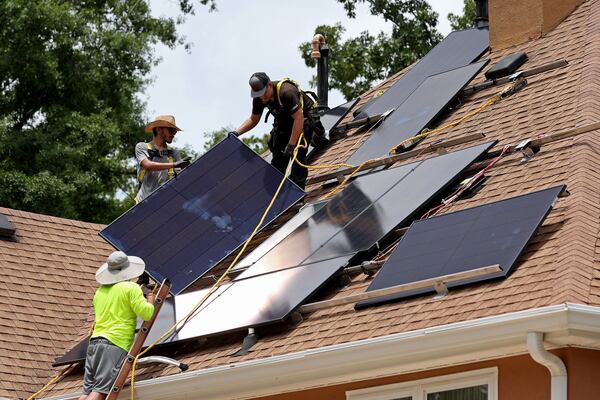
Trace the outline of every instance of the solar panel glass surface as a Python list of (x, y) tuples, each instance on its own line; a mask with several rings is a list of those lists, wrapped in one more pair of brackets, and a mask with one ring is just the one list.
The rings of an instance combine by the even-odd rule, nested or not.
[[(506, 276), (551, 209), (559, 194), (565, 189), (564, 185), (448, 214), (414, 222), (367, 289), (371, 291), (489, 266), (499, 264), (502, 271), (494, 275), (448, 284), (449, 287)], [(423, 293), (434, 292), (432, 288), (360, 302), (356, 305), (360, 308)]]
[[(179, 293), (209, 270), (214, 265), (234, 251), (249, 237), (274, 194), (282, 178), (282, 174), (263, 160), (237, 138), (230, 135), (172, 180), (168, 182), (101, 231), (101, 236), (114, 246), (130, 255), (140, 256), (146, 262), (147, 270), (158, 281), (168, 278), (173, 283), (172, 292)], [(305, 196), (304, 192), (288, 179), (266, 219), (263, 227)]]
[(400, 106), (423, 81), (430, 76), (465, 66), (478, 59), (489, 48), (489, 32), (485, 29), (474, 28), (450, 33), (447, 37), (430, 51), (417, 63), (413, 66), (393, 85), (382, 95), (364, 107), (354, 119), (359, 119), (380, 114)]
[(389, 151), (404, 140), (418, 134), (439, 116), (462, 89), (466, 85), (478, 74), (488, 61), (482, 61), (429, 77), (390, 115), (382, 123), (348, 160), (349, 164), (358, 165), (370, 159), (388, 155)]
[(326, 132), (330, 132), (347, 114), (354, 106), (358, 102), (359, 98), (355, 99), (335, 107), (325, 112), (320, 118), (322, 124), (326, 131)]

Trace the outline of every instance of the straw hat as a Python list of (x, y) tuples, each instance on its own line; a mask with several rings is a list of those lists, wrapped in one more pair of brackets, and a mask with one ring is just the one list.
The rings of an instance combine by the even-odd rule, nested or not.
[(127, 256), (123, 251), (115, 251), (108, 257), (107, 262), (102, 265), (97, 271), (95, 276), (98, 283), (102, 285), (108, 285), (132, 279), (142, 275), (145, 270), (145, 263), (141, 258), (133, 256)]
[(179, 131), (183, 130), (177, 127), (175, 121), (175, 117), (171, 115), (160, 115), (155, 118), (155, 120), (146, 125), (145, 130), (147, 132), (152, 132), (152, 128), (161, 127), (173, 128)]

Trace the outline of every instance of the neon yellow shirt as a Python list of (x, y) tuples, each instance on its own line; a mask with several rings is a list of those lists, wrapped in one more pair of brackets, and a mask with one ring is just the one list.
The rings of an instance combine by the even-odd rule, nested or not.
[(103, 285), (98, 288), (93, 299), (93, 303), (95, 314), (95, 323), (92, 337), (102, 337), (128, 352), (134, 340), (135, 330), (138, 316), (145, 321), (149, 320), (152, 316), (154, 312), (154, 306), (146, 300), (140, 287), (134, 282), (125, 281), (110, 285)]

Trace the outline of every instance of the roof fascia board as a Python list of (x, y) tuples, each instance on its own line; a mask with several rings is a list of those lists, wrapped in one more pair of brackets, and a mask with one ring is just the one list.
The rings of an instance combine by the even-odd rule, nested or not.
[[(600, 307), (568, 303), (557, 305), (543, 307), (429, 328), (265, 358), (150, 379), (136, 383), (136, 393), (145, 400), (164, 399), (185, 399), (200, 395), (212, 399), (245, 399), (406, 373), (527, 353), (526, 338), (527, 332), (538, 331), (548, 334), (549, 348), (570, 345), (600, 348)], [(80, 393), (52, 397), (47, 399), (77, 399)], [(130, 395), (128, 390), (118, 398), (126, 399)]]

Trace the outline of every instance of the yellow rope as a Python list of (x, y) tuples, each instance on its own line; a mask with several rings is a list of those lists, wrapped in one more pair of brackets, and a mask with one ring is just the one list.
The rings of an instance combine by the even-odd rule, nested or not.
[(67, 372), (73, 368), (72, 364), (71, 366), (70, 366), (66, 368), (53, 378), (43, 387), (38, 391), (30, 396), (27, 400), (31, 400), (35, 399), (35, 397), (47, 390), (50, 386), (56, 383), (65, 376)]
[[(478, 108), (470, 112), (459, 118), (433, 130), (424, 129), (418, 134), (404, 140), (389, 150), (389, 153), (393, 153), (395, 149), (406, 143), (440, 133), (448, 129), (459, 125), (465, 121), (479, 114), (492, 105), (501, 100), (501, 94), (504, 90), (500, 93), (496, 94), (491, 97)], [(326, 195), (322, 196), (320, 200), (331, 198), (345, 188), (349, 180), (351, 180), (354, 175), (361, 171), (365, 164), (367, 164), (373, 161), (379, 160), (388, 157), (386, 156), (379, 157), (367, 160), (359, 165), (351, 174), (347, 175), (343, 182)]]
[(264, 212), (259, 222), (252, 233), (246, 241), (237, 255), (226, 270), (216, 282), (212, 286), (208, 292), (194, 307), (190, 312), (175, 323), (170, 329), (141, 352), (135, 357), (132, 364), (131, 379), (131, 400), (134, 400), (135, 388), (135, 369), (138, 359), (175, 330), (178, 325), (189, 317), (198, 310), (210, 295), (214, 292), (236, 264), (250, 242), (256, 234), (262, 225), (268, 213), (274, 204), (285, 182), (291, 171), (293, 164), (297, 159), (298, 150), (303, 147), (307, 146), (303, 133), (301, 133), (300, 139), (294, 149), (292, 162), (288, 164), (284, 175), (273, 197)]

